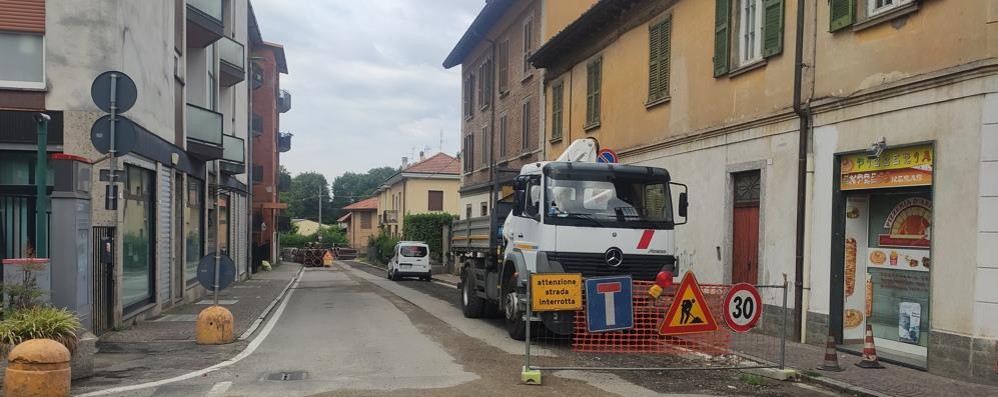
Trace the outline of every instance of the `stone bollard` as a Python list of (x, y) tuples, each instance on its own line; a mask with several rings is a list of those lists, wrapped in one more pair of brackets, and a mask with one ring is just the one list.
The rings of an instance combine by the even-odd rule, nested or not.
[(198, 314), (196, 326), (196, 338), (197, 344), (204, 345), (217, 345), (231, 343), (234, 339), (234, 318), (230, 311), (222, 306), (215, 305), (204, 309)]
[(69, 364), (71, 357), (69, 350), (61, 343), (48, 339), (33, 339), (17, 344), (8, 355), (8, 365), (6, 369), (3, 387), (3, 397), (69, 396), (70, 390), (71, 371)]

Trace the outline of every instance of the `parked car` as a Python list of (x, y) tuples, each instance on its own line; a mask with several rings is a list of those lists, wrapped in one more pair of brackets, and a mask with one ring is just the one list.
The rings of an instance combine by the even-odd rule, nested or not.
[(388, 264), (388, 273), (387, 277), (392, 280), (400, 280), (405, 277), (417, 277), (425, 281), (431, 281), (431, 269), (429, 259), (430, 252), (428, 245), (422, 242), (416, 242), (405, 241), (397, 243), (394, 249), (394, 254)]

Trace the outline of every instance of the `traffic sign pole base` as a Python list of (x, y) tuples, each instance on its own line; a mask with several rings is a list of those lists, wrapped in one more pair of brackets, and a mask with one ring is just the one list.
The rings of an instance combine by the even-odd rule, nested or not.
[(530, 369), (524, 365), (521, 372), (521, 379), (524, 384), (531, 385), (541, 385), (541, 374), (540, 370)]

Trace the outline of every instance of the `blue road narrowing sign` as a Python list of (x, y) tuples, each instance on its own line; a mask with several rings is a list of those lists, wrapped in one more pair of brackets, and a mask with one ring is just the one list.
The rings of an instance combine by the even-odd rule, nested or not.
[(612, 276), (608, 277), (589, 278), (585, 282), (587, 327), (588, 332), (602, 332), (629, 329), (633, 327), (632, 280), (630, 276)]
[(619, 157), (616, 152), (611, 149), (605, 148), (598, 151), (597, 162), (604, 163), (619, 163)]

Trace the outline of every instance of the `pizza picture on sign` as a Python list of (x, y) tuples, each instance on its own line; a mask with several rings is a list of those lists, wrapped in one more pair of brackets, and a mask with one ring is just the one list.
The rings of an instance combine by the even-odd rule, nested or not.
[(931, 200), (919, 197), (914, 197), (902, 201), (895, 206), (885, 220), (884, 228), (889, 233), (878, 235), (878, 240), (880, 246), (903, 247), (928, 247), (931, 239)]

